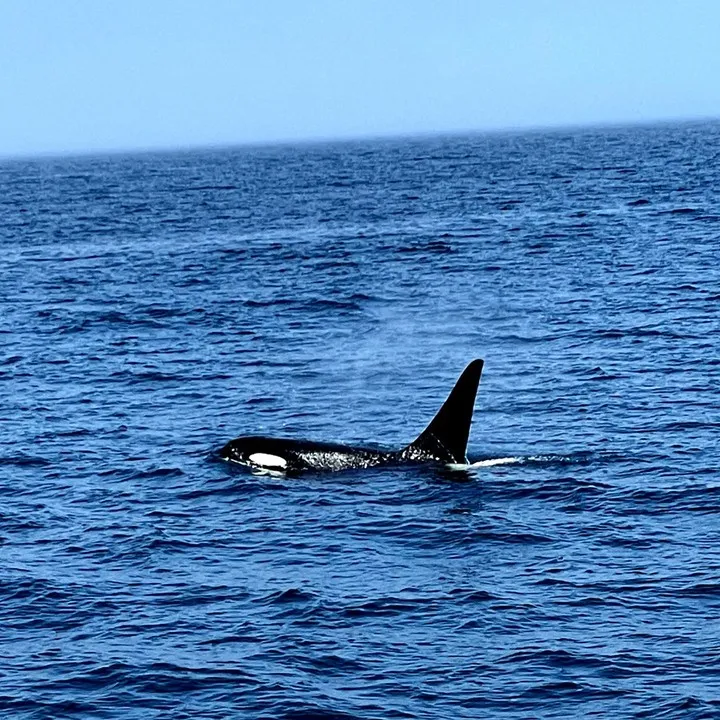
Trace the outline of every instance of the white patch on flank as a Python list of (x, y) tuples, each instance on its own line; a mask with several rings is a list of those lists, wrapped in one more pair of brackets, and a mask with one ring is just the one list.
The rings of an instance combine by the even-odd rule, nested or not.
[(285, 469), (287, 466), (287, 461), (283, 458), (275, 455), (263, 453), (253, 453), (247, 459), (252, 463), (259, 466), (275, 469)]

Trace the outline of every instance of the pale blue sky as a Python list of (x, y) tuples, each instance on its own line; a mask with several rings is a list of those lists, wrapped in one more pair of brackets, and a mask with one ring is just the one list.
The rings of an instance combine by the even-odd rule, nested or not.
[(0, 155), (165, 147), (528, 127), (648, 121), (675, 118), (720, 117), (720, 5), (717, 0), (325, 0), (0, 0)]

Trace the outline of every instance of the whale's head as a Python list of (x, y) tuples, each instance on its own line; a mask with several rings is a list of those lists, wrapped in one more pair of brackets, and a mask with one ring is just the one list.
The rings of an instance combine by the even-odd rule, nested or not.
[(281, 471), (287, 470), (289, 460), (278, 452), (277, 441), (268, 438), (248, 436), (235, 439), (226, 444), (218, 453), (222, 459), (254, 468)]

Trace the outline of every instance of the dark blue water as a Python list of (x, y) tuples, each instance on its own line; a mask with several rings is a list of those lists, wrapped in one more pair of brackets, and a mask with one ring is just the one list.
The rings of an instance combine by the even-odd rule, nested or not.
[[(0, 167), (0, 707), (3, 718), (259, 718), (720, 718), (720, 269), (720, 124), (707, 124), (240, 149), (168, 154), (5, 161)], [(476, 356), (486, 361), (468, 454), (481, 464), (459, 473), (432, 467), (388, 468), (294, 478), (259, 476), (214, 459), (211, 453), (237, 434), (263, 434), (400, 447), (422, 431), (467, 362)]]

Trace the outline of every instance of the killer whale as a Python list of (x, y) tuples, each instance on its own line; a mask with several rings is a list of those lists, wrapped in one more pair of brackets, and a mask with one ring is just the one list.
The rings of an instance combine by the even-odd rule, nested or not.
[(484, 364), (483, 360), (475, 359), (465, 368), (445, 401), (429, 424), (415, 440), (400, 450), (382, 450), (366, 447), (352, 447), (339, 444), (257, 436), (239, 437), (227, 443), (218, 453), (222, 459), (258, 470), (273, 471), (292, 474), (308, 471), (334, 471), (381, 466), (428, 463), (467, 464), (466, 451), (477, 391)]

